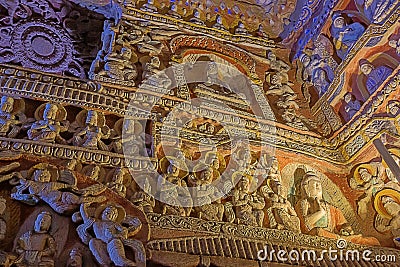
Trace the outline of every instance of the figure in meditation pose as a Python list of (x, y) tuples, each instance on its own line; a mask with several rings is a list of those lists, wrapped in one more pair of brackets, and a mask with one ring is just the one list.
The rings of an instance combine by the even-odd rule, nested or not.
[[(116, 266), (145, 266), (146, 257), (144, 247), (140, 241), (132, 238), (141, 230), (142, 224), (138, 218), (127, 216), (123, 207), (112, 203), (100, 206), (96, 210), (96, 216), (90, 216), (88, 209), (91, 204), (86, 202), (81, 204), (80, 211), (83, 223), (77, 227), (77, 232), (83, 243), (88, 244), (91, 252), (97, 261), (101, 266), (110, 266), (112, 262)], [(131, 248), (134, 253), (134, 260), (127, 258), (125, 251), (125, 247)], [(92, 227), (93, 231), (89, 231)]]
[(386, 66), (380, 66), (375, 68), (368, 60), (363, 59), (359, 61), (360, 71), (367, 77), (366, 86), (367, 89), (370, 94), (373, 94), (388, 77), (392, 74), (393, 70), (390, 68)]
[(62, 214), (68, 214), (75, 210), (82, 202), (89, 201), (101, 201), (105, 199), (102, 197), (90, 197), (101, 194), (105, 190), (104, 186), (93, 186), (80, 190), (74, 185), (63, 183), (58, 181), (58, 171), (55, 166), (45, 163), (41, 163), (32, 167), (28, 172), (29, 180), (24, 178), (20, 177), (17, 185), (11, 195), (13, 199), (18, 200), (30, 205), (36, 205), (41, 200), (45, 202), (56, 212)]
[(217, 15), (216, 19), (216, 23), (211, 27), (219, 30), (227, 31), (225, 30), (227, 30), (225, 26), (223, 25), (222, 16), (218, 15)]
[(126, 185), (127, 176), (129, 176), (129, 172), (126, 168), (122, 168), (120, 167), (115, 169), (112, 173), (112, 181), (108, 183), (107, 184), (108, 187), (122, 197), (126, 198), (126, 194), (127, 190), (125, 183)]
[[(152, 194), (152, 190), (151, 185), (148, 179), (145, 177), (144, 179), (143, 188), (140, 188), (132, 194), (130, 201), (145, 213), (152, 213), (155, 206), (155, 200)], [(137, 179), (139, 178), (134, 178)]]
[(378, 231), (382, 233), (391, 232), (392, 236), (394, 237), (393, 240), (397, 248), (400, 248), (400, 192), (392, 189), (384, 189), (377, 194), (374, 201), (374, 205), (375, 209), (378, 213), (375, 219), (375, 227)]
[(109, 139), (115, 140), (110, 144), (110, 151), (112, 151), (120, 154), (127, 153), (130, 155), (143, 155), (145, 150), (145, 141), (143, 136), (144, 134), (142, 125), (138, 122), (132, 119), (120, 119), (115, 123), (114, 130), (114, 137)]
[(200, 12), (197, 10), (195, 10), (193, 14), (193, 16), (194, 17), (190, 18), (189, 22), (193, 23), (198, 25), (205, 26), (205, 22), (201, 19)]
[(194, 174), (189, 176), (189, 186), (197, 188), (191, 192), (193, 197), (195, 206), (194, 211), (197, 217), (201, 219), (207, 220), (218, 221), (222, 221), (224, 212), (224, 205), (220, 202), (222, 195), (216, 187), (212, 185), (214, 174), (214, 169), (211, 167), (201, 163), (194, 168)]
[(18, 125), (22, 123), (16, 118), (16, 113), (20, 110), (17, 110), (16, 105), (17, 100), (16, 102), (13, 97), (7, 96), (3, 96), (1, 97), (0, 108), (0, 136), (13, 138), (14, 137), (18, 134), (21, 127), (19, 126)]
[(250, 179), (249, 175), (238, 172), (233, 175), (235, 176), (239, 176), (239, 182), (237, 186), (234, 191), (232, 199), (232, 203), (235, 209), (236, 216), (238, 224), (242, 224), (263, 227), (264, 214), (263, 209), (265, 206), (265, 201), (263, 197), (259, 195), (257, 191), (253, 192), (254, 193), (249, 192), (250, 188)]
[(360, 235), (354, 235), (354, 232), (341, 211), (324, 200), (322, 194), (322, 187), (320, 178), (314, 172), (308, 172), (303, 177), (301, 182), (302, 194), (301, 199), (296, 205), (296, 211), (299, 217), (302, 232), (306, 234), (315, 235), (330, 238), (339, 239), (341, 238), (354, 243), (368, 245), (379, 245), (379, 241), (375, 238), (371, 237), (363, 237)]
[(349, 120), (360, 110), (362, 105), (360, 101), (358, 100), (349, 92), (344, 96), (345, 106), (344, 108)]
[(331, 33), (334, 40), (334, 44), (336, 49), (337, 54), (343, 61), (352, 47), (365, 31), (365, 27), (360, 23), (356, 22), (349, 24), (345, 23), (345, 18), (339, 13), (333, 14), (333, 23), (331, 29)]
[(246, 29), (244, 24), (242, 23), (244, 22), (239, 22), (237, 28), (235, 30), (235, 34), (244, 35), (250, 35), (249, 31)]
[(46, 212), (41, 212), (37, 217), (35, 221), (33, 231), (29, 231), (25, 233), (17, 240), (15, 252), (18, 254), (18, 258), (14, 262), (15, 265), (19, 267), (54, 267), (54, 259), (56, 251), (56, 244), (54, 239), (49, 233), (50, 228), (52, 223), (52, 217), (50, 213)]
[[(77, 131), (72, 139), (74, 145), (87, 148), (94, 149), (108, 150), (108, 146), (101, 140), (109, 137), (111, 131), (105, 124), (105, 119), (103, 114), (99, 112), (92, 110), (87, 111), (83, 109), (77, 116), (76, 122), (80, 125), (81, 129)], [(87, 116), (84, 122), (83, 122), (85, 115)]]
[(284, 230), (289, 230), (295, 232), (300, 233), (300, 222), (297, 214), (291, 204), (284, 195), (283, 188), (279, 180), (268, 179), (267, 182), (267, 186), (266, 186), (260, 190), (263, 192), (265, 198), (269, 199), (269, 206), (267, 210), (267, 214), (269, 221), (269, 227), (273, 229)]
[(140, 9), (147, 12), (158, 13), (157, 11), (158, 11), (157, 7), (154, 4), (154, 0), (148, 0), (147, 3), (144, 4)]
[[(46, 142), (53, 143), (57, 142), (62, 144), (66, 144), (66, 140), (60, 136), (60, 133), (66, 131), (68, 127), (62, 125), (62, 121), (66, 119), (67, 114), (65, 108), (58, 104), (51, 103), (47, 103), (38, 107), (35, 113), (36, 122), (32, 124), (30, 128), (27, 133), (28, 139), (36, 141), (42, 141)], [(42, 116), (39, 114), (42, 113)]]

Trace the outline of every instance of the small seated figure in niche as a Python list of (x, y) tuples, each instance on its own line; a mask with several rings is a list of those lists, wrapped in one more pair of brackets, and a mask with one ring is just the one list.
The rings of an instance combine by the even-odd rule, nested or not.
[(223, 25), (223, 21), (222, 17), (223, 16), (217, 15), (216, 19), (216, 23), (212, 26), (212, 28), (225, 31), (227, 30), (225, 26)]
[(126, 187), (129, 183), (131, 178), (128, 169), (119, 167), (109, 173), (112, 174), (111, 182), (108, 182), (107, 185), (108, 187), (119, 195), (124, 198), (126, 197), (127, 187)]
[[(110, 266), (112, 262), (116, 266), (145, 266), (146, 258), (144, 246), (140, 241), (134, 239), (134, 236), (142, 229), (142, 222), (136, 217), (127, 216), (124, 207), (111, 203), (102, 205), (97, 208), (93, 217), (89, 212), (91, 203), (85, 202), (80, 206), (80, 213), (83, 223), (77, 227), (77, 232), (83, 243), (87, 244), (90, 250), (98, 263), (102, 266)], [(126, 252), (126, 246), (134, 251), (134, 260), (127, 257)]]
[(178, 8), (176, 4), (172, 4), (170, 8), (170, 9), (167, 14), (172, 17), (176, 18), (177, 19), (181, 19), (182, 17), (178, 12)]
[(364, 197), (358, 200), (357, 204), (358, 206), (357, 212), (362, 219), (366, 218), (368, 214), (368, 205), (371, 201), (376, 193), (380, 190), (385, 186), (384, 180), (381, 178), (384, 173), (384, 169), (381, 164), (377, 163), (370, 163), (368, 164), (363, 164), (359, 166), (355, 169), (354, 176), (350, 180), (350, 187), (353, 189), (360, 190), (364, 192)]
[(361, 37), (365, 30), (365, 28), (362, 24), (358, 22), (354, 22), (350, 24), (347, 24), (344, 17), (339, 13), (335, 13), (333, 16), (333, 23), (331, 27), (331, 33), (333, 38), (336, 51), (340, 59), (344, 60), (352, 47), (357, 41)]
[(158, 13), (158, 9), (157, 8), (154, 4), (154, 0), (148, 0), (147, 3), (144, 4), (140, 9), (140, 10), (153, 13)]
[(374, 207), (378, 214), (375, 218), (374, 226), (379, 232), (384, 233), (390, 232), (393, 236), (393, 240), (397, 248), (400, 248), (400, 192), (392, 189), (384, 189), (377, 194), (374, 201)]
[(316, 89), (317, 89), (319, 97), (321, 97), (327, 92), (330, 85), (330, 81), (329, 81), (326, 73), (324, 69), (318, 68), (313, 72), (312, 82)]
[[(263, 197), (256, 191), (252, 193), (250, 191), (250, 176), (239, 172), (238, 172), (233, 175), (239, 177), (239, 181), (233, 193), (232, 202), (235, 212), (238, 225), (239, 224), (262, 227), (263, 226), (265, 201)], [(235, 176), (234, 180), (238, 179)]]
[[(291, 204), (284, 195), (283, 187), (280, 181), (276, 180), (268, 179), (267, 182), (267, 186), (261, 189), (263, 193), (265, 198), (269, 200), (269, 206), (267, 210), (267, 214), (269, 221), (269, 227), (273, 229), (284, 230), (289, 230), (300, 234), (300, 221), (294, 209)], [(269, 190), (262, 190), (266, 188)]]
[(374, 67), (370, 61), (363, 59), (359, 61), (360, 70), (367, 78), (366, 83), (366, 87), (369, 93), (372, 94), (377, 90), (392, 73), (393, 69), (383, 65), (378, 67)]
[(54, 267), (54, 260), (56, 252), (56, 244), (54, 239), (49, 232), (51, 227), (52, 221), (52, 217), (50, 213), (44, 211), (38, 214), (36, 219), (34, 223), (34, 227), (33, 231), (29, 231), (23, 234), (16, 242), (16, 246), (15, 251), (18, 255), (18, 257), (15, 261), (14, 264), (19, 267), (25, 267), (29, 266), (36, 267)]
[(114, 137), (110, 137), (111, 140), (113, 140), (110, 146), (110, 151), (120, 154), (126, 153), (128, 155), (139, 155), (143, 156), (145, 148), (145, 139), (142, 125), (139, 122), (132, 119), (120, 119), (115, 123), (114, 130)]
[(259, 24), (258, 28), (255, 34), (257, 36), (255, 37), (267, 38), (269, 37), (267, 33), (265, 32), (262, 24)]
[(301, 183), (302, 194), (300, 199), (297, 203), (295, 208), (300, 220), (301, 229), (303, 233), (313, 235), (336, 239), (343, 239), (357, 244), (370, 245), (380, 245), (379, 241), (373, 237), (364, 237), (361, 235), (355, 235), (351, 227), (343, 215), (342, 211), (325, 201), (323, 196), (321, 180), (314, 172), (307, 172), (303, 177)]
[(64, 123), (67, 115), (65, 108), (58, 104), (52, 103), (47, 103), (38, 107), (35, 112), (35, 116), (36, 122), (31, 125), (27, 133), (28, 139), (35, 141), (41, 141), (51, 143), (56, 143), (65, 144), (68, 142), (60, 136), (60, 133), (65, 132), (68, 128), (68, 123)]
[(98, 149), (108, 151), (108, 146), (101, 140), (109, 138), (111, 132), (108, 126), (105, 125), (105, 118), (103, 113), (93, 110), (84, 110), (77, 114), (76, 121), (79, 127), (75, 133), (72, 139), (73, 145), (97, 150)]
[(188, 169), (185, 162), (173, 157), (165, 157), (160, 160), (160, 166), (162, 170), (163, 176), (159, 186), (160, 198), (161, 203), (162, 201), (162, 214), (170, 215), (189, 216), (191, 212), (193, 204), (193, 201), (185, 180), (184, 179), (188, 174)]
[(195, 201), (195, 205), (194, 212), (198, 218), (210, 221), (222, 221), (224, 213), (224, 206), (221, 202), (221, 198), (223, 195), (216, 187), (212, 185), (214, 178), (218, 174), (214, 174), (215, 170), (207, 165), (200, 163), (195, 167), (192, 175), (189, 175), (188, 182), (190, 187), (197, 187), (192, 192), (192, 196)]
[(400, 55), (400, 39), (398, 36), (397, 39), (398, 37), (397, 41), (396, 39), (389, 40), (388, 45), (389, 43), (389, 46), (395, 49), (397, 54)]
[[(152, 189), (149, 180), (146, 178), (144, 178), (143, 188), (138, 188), (132, 195), (130, 199), (131, 202), (144, 212), (147, 213), (152, 213), (154, 209), (155, 205), (155, 200), (152, 194)], [(137, 179), (139, 178), (134, 178)]]
[(362, 103), (358, 100), (349, 92), (344, 96), (344, 99), (345, 105), (344, 109), (348, 117), (348, 121), (349, 120), (361, 109)]
[(235, 30), (235, 34), (242, 35), (250, 35), (248, 30), (246, 28), (244, 24), (242, 24), (244, 23), (240, 21), (238, 24), (237, 28)]
[(189, 19), (189, 22), (193, 23), (198, 25), (205, 26), (205, 23), (201, 18), (200, 12), (196, 9), (193, 13), (193, 17)]
[(103, 201), (105, 197), (99, 196), (106, 189), (101, 185), (96, 185), (81, 189), (77, 188), (76, 183), (72, 184), (63, 183), (59, 181), (59, 174), (57, 168), (52, 165), (44, 163), (40, 163), (29, 169), (27, 175), (28, 179), (23, 178), (21, 174), (18, 180), (10, 182), (16, 185), (11, 195), (12, 199), (21, 201), (29, 205), (36, 205), (41, 200), (48, 204), (55, 212), (62, 214), (69, 214), (79, 207), (82, 202), (89, 201)]
[[(0, 136), (4, 137), (15, 138), (20, 131), (22, 122), (24, 121), (20, 121), (21, 118), (16, 117), (22, 117), (23, 109), (23, 100), (19, 101), (9, 96), (2, 96), (0, 104)], [(22, 118), (25, 119), (27, 118)]]
[(137, 69), (134, 63), (131, 62), (133, 53), (131, 49), (124, 46), (120, 51), (120, 53), (113, 52), (105, 56), (105, 60), (104, 71), (100, 71), (99, 74), (104, 76), (108, 76), (109, 78), (118, 80), (123, 81), (129, 81), (133, 83), (137, 76)]

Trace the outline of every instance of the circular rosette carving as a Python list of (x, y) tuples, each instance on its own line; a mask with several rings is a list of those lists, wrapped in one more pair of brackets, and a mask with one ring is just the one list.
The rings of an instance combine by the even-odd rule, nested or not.
[(47, 72), (62, 72), (69, 69), (68, 68), (73, 59), (73, 48), (72, 41), (63, 29), (51, 22), (33, 21), (28, 22), (23, 22), (16, 26), (12, 35), (12, 42), (11, 46), (16, 55), (23, 67), (31, 68)]

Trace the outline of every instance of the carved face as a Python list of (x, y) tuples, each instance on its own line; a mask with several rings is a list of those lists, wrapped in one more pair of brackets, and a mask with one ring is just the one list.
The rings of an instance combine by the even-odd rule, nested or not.
[(382, 196), (382, 202), (385, 208), (388, 213), (389, 214), (393, 217), (398, 216), (400, 211), (400, 204), (396, 202), (393, 198), (388, 196), (384, 196), (383, 198)]
[(271, 185), (271, 189), (278, 195), (282, 195), (283, 189), (283, 188), (280, 182), (276, 181), (273, 181)]
[(98, 115), (96, 111), (90, 110), (89, 110), (87, 114), (86, 123), (88, 125), (96, 126), (97, 124), (98, 119)]
[(155, 68), (159, 68), (161, 64), (160, 61), (161, 60), (157, 57), (152, 57), (151, 59), (151, 63)]
[(306, 188), (304, 188), (307, 194), (307, 196), (311, 198), (322, 199), (322, 187), (321, 182), (319, 178), (315, 176), (312, 177), (314, 178), (309, 178), (308, 182), (303, 186)]
[(200, 180), (204, 182), (211, 182), (213, 174), (213, 171), (211, 169), (207, 169), (205, 170), (201, 173)]
[(281, 79), (280, 75), (276, 74), (273, 74), (271, 77), (271, 84), (276, 85), (276, 84), (280, 84), (282, 82)]
[(269, 52), (268, 55), (268, 59), (272, 61), (275, 61), (276, 60), (276, 56), (273, 52)]
[(89, 175), (91, 177), (97, 179), (99, 178), (100, 171), (100, 167), (98, 166), (94, 166)]
[(1, 111), (10, 113), (13, 110), (14, 100), (13, 98), (7, 96), (3, 96), (1, 99), (1, 101), (0, 105)]
[(44, 110), (43, 115), (43, 119), (46, 120), (55, 120), (57, 117), (58, 107), (56, 105), (49, 103), (47, 103)]
[(102, 220), (105, 221), (113, 221), (113, 222), (117, 219), (118, 215), (118, 209), (116, 207), (112, 206), (107, 206), (102, 213)]
[(70, 253), (70, 257), (68, 261), (68, 267), (79, 267), (83, 266), (82, 263), (82, 258), (81, 254), (74, 250), (73, 249)]
[(125, 47), (121, 49), (121, 55), (124, 59), (128, 59), (129, 61), (130, 57), (131, 59), (132, 53), (131, 49), (125, 48)]
[(340, 28), (344, 27), (345, 23), (345, 21), (343, 17), (341, 16), (337, 17), (334, 21), (334, 27), (339, 28)]
[(360, 66), (360, 68), (361, 72), (365, 75), (369, 75), (374, 68), (371, 64), (364, 64)]
[(119, 169), (116, 174), (114, 178), (114, 182), (119, 184), (123, 184), (123, 183), (125, 172), (123, 169)]
[(34, 171), (33, 176), (33, 180), (37, 182), (50, 182), (51, 178), (51, 174), (48, 170), (44, 169), (38, 169)]
[(196, 10), (194, 13), (194, 17), (199, 18), (200, 18), (200, 14), (199, 11)]
[(34, 227), (34, 231), (38, 233), (40, 233), (47, 232), (50, 228), (52, 219), (50, 214), (44, 213), (40, 213), (37, 217), (35, 221)]
[(358, 171), (362, 180), (365, 182), (369, 182), (371, 180), (372, 176), (368, 171), (368, 170), (364, 168), (360, 168)]

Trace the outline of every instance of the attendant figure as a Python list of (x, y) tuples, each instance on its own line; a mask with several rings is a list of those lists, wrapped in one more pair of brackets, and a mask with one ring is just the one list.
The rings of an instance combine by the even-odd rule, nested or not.
[(380, 66), (375, 68), (368, 60), (363, 59), (359, 61), (360, 71), (367, 77), (366, 86), (367, 89), (370, 94), (373, 94), (381, 85), (392, 73), (393, 71), (394, 70), (386, 66)]
[(56, 252), (56, 244), (54, 239), (49, 233), (50, 228), (52, 223), (52, 217), (50, 213), (46, 212), (41, 212), (37, 217), (35, 221), (33, 231), (29, 231), (23, 234), (17, 241), (15, 250), (19, 257), (15, 260), (14, 264), (18, 267), (54, 267), (54, 259)]
[(331, 33), (333, 37), (336, 50), (338, 56), (339, 56), (343, 61), (352, 47), (357, 41), (365, 31), (365, 27), (360, 23), (356, 22), (349, 24), (345, 23), (345, 18), (339, 13), (333, 14), (333, 23), (331, 29)]

